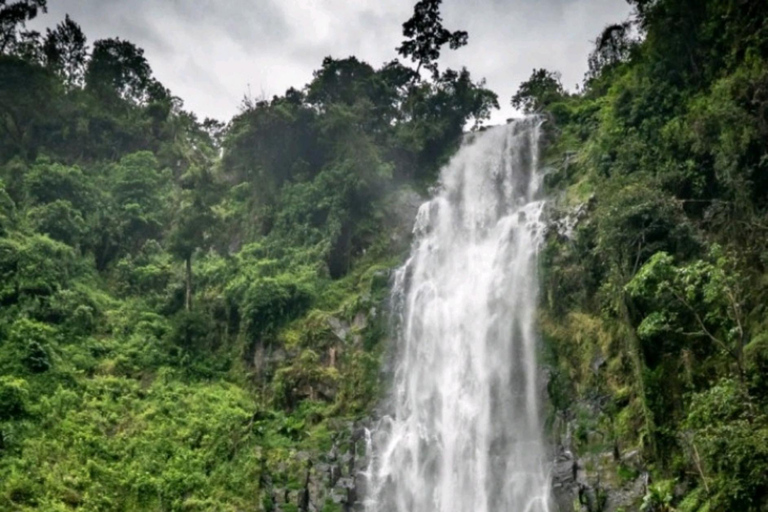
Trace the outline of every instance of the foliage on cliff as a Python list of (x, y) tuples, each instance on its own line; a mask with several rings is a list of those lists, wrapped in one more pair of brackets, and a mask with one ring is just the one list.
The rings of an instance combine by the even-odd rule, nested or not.
[(456, 146), (465, 126), (486, 119), (497, 98), (463, 71), (437, 69), (440, 46), (465, 44), (467, 34), (443, 40), (437, 1), (427, 1), (415, 12), (401, 52), (429, 70), (429, 77), (396, 60), (377, 69), (355, 58), (325, 58), (310, 84), (270, 99), (245, 98), (240, 114), (227, 123), (198, 119), (156, 79), (141, 49), (120, 38), (98, 40), (90, 47), (78, 24), (69, 18), (43, 36), (25, 29), (24, 23), (46, 9), (45, 1), (0, 2), (0, 394), (0, 508), (4, 510), (269, 510), (288, 495), (302, 495), (283, 504), (283, 510), (306, 506), (307, 460), (327, 453), (349, 435), (347, 424), (363, 415), (377, 398), (387, 270), (397, 263), (408, 242), (399, 220), (404, 207)]
[[(386, 274), (408, 245), (397, 221), (412, 189), (422, 190), (458, 143), (462, 130), (486, 119), (497, 98), (464, 70), (439, 70), (441, 47), (459, 48), (468, 35), (443, 28), (437, 0), (418, 1), (399, 51), (415, 68), (396, 60), (376, 68), (354, 57), (325, 59), (309, 84), (271, 99), (245, 98), (240, 114), (227, 123), (198, 119), (156, 79), (140, 47), (114, 37), (89, 44), (77, 23), (69, 18), (43, 36), (23, 26), (46, 8), (45, 0), (0, 1), (0, 508), (7, 510), (219, 510), (307, 508), (311, 458), (349, 442), (347, 424), (367, 413), (378, 394)], [(573, 425), (572, 446), (577, 452), (609, 453), (618, 481), (635, 479), (638, 469), (651, 468), (653, 479), (641, 507), (648, 511), (765, 510), (768, 491), (768, 331), (765, 306), (768, 284), (768, 11), (763, 2), (736, 0), (633, 0), (634, 19), (607, 27), (597, 40), (581, 92), (567, 93), (555, 72), (538, 69), (511, 100), (523, 111), (548, 113), (550, 136), (548, 187), (561, 197), (553, 212), (563, 229), (551, 231), (543, 256), (541, 324), (551, 375), (552, 426)]]
[(576, 450), (612, 453), (618, 473), (629, 471), (624, 455), (639, 448), (655, 479), (674, 481), (677, 491), (662, 492), (663, 480), (649, 491), (644, 510), (765, 510), (768, 505), (768, 458), (765, 453), (768, 400), (766, 297), (768, 286), (768, 10), (764, 2), (665, 0), (632, 0), (636, 10), (632, 21), (608, 27), (596, 42), (582, 90), (572, 95), (561, 90), (554, 74), (540, 69), (522, 89), (516, 100), (549, 113), (554, 143), (549, 152), (549, 187), (561, 197), (557, 207), (562, 229), (551, 232), (544, 255), (542, 325), (554, 374), (549, 387), (555, 403), (554, 425), (568, 419), (578, 425), (573, 440)]

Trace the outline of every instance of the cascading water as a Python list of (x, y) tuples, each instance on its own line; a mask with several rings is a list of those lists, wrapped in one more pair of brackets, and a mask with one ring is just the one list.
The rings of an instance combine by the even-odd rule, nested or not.
[(409, 261), (396, 273), (393, 303), (398, 320), (397, 358), (390, 416), (384, 418), (371, 437), (371, 461), (367, 473), (366, 512), (548, 512), (550, 487), (540, 422), (539, 385), (537, 376), (535, 314), (537, 301), (536, 256), (543, 230), (538, 163), (540, 119), (528, 118), (481, 132), (465, 143), (441, 174), (441, 192), (420, 208), (414, 229), (416, 238)]

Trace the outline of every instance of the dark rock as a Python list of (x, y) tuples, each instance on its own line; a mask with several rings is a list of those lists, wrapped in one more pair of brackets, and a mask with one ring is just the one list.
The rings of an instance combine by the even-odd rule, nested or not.
[(342, 342), (346, 342), (351, 329), (349, 324), (342, 320), (335, 317), (328, 317), (327, 321), (330, 328), (334, 335)]
[(558, 457), (553, 465), (552, 476), (552, 493), (558, 512), (573, 512), (573, 505), (576, 494), (577, 486), (577, 477), (578, 469), (577, 462), (569, 451), (563, 451)]

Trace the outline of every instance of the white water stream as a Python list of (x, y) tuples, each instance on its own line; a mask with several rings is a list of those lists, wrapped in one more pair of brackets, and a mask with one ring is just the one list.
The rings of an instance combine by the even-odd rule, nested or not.
[(538, 164), (540, 119), (528, 118), (472, 135), (442, 172), (440, 193), (420, 208), (414, 229), (416, 238), (409, 261), (396, 274), (393, 307), (398, 318), (397, 357), (390, 411), (371, 435), (371, 462), (366, 474), (368, 482), (365, 504), (366, 512), (549, 512), (550, 481), (540, 419), (540, 387), (536, 355), (537, 253), (543, 231)]

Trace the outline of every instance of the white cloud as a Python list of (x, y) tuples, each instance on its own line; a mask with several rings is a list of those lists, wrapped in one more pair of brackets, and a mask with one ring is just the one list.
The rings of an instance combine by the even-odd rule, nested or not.
[[(91, 42), (104, 37), (122, 37), (143, 48), (157, 78), (185, 101), (186, 107), (202, 117), (208, 116), (226, 120), (236, 113), (239, 103), (249, 86), (254, 96), (281, 94), (289, 87), (305, 86), (326, 55), (340, 58), (353, 55), (376, 66), (397, 56), (395, 48), (401, 40), (401, 25), (411, 14), (414, 0), (119, 0), (60, 0), (49, 3), (49, 12), (33, 22), (36, 29), (57, 24), (68, 12), (82, 27)], [(446, 28), (468, 30), (470, 45), (455, 52), (444, 50), (443, 66), (466, 66), (476, 79), (487, 77), (487, 86), (498, 93), (502, 111), (494, 115), (495, 123), (515, 114), (508, 101), (521, 82), (527, 78), (534, 67), (561, 71), (566, 88), (582, 81), (592, 41), (606, 24), (626, 19), (630, 7), (621, 0), (444, 0), (443, 11)]]

